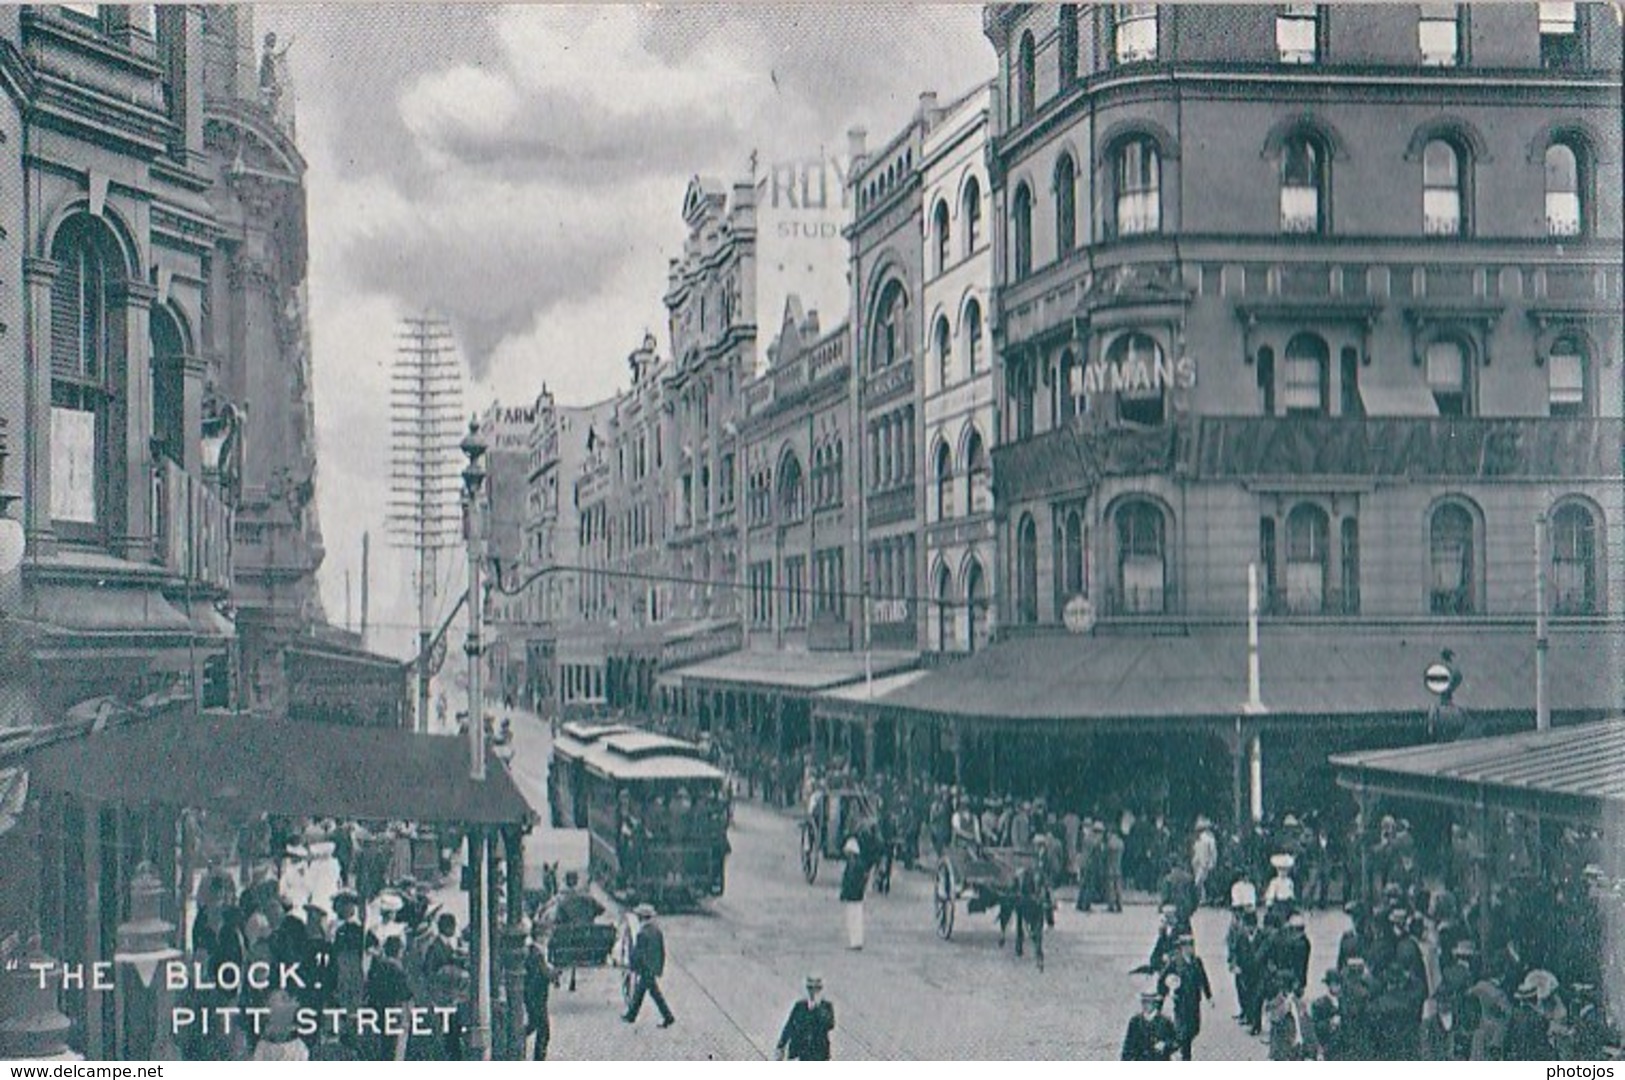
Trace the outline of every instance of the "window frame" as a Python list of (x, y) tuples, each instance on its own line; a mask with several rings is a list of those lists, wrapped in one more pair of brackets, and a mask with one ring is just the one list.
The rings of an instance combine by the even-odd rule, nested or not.
[[(1170, 573), (1167, 538), (1169, 530), (1168, 514), (1157, 503), (1143, 496), (1127, 496), (1114, 507), (1112, 517), (1114, 538), (1116, 545), (1116, 581), (1119, 608), (1126, 614), (1165, 614), (1169, 611)], [(1161, 587), (1154, 603), (1140, 604), (1137, 599), (1131, 603), (1124, 572), (1131, 559), (1155, 560), (1160, 567)], [(1148, 537), (1155, 542), (1143, 546), (1140, 541)], [(1138, 550), (1141, 546), (1154, 547), (1156, 551)], [(1130, 514), (1138, 515), (1137, 522)]]
[(1039, 620), (1038, 577), (1038, 543), (1035, 517), (1029, 512), (1021, 515), (1016, 525), (1015, 594), (1015, 620), (1018, 625), (1036, 625)]
[(1029, 30), (1023, 33), (1019, 41), (1017, 52), (1016, 93), (1017, 123), (1024, 123), (1032, 119), (1037, 110), (1036, 85), (1036, 45), (1033, 33)]
[(946, 200), (939, 196), (933, 214), (933, 222), (935, 234), (936, 270), (938, 274), (945, 273), (951, 264), (951, 239), (950, 212)]
[[(1552, 510), (1548, 520), (1549, 547), (1546, 571), (1550, 578), (1550, 611), (1556, 617), (1583, 617), (1603, 615), (1603, 569), (1608, 564), (1598, 556), (1607, 549), (1600, 513), (1586, 499), (1571, 498), (1560, 501)], [(1560, 568), (1570, 565), (1579, 566), (1583, 580), (1580, 603), (1575, 604), (1558, 588), (1564, 579)], [(1562, 531), (1570, 518), (1576, 515), (1584, 515), (1584, 526), (1570, 537)], [(1565, 547), (1586, 549), (1572, 552), (1571, 558)]]
[(982, 199), (981, 186), (978, 176), (972, 175), (967, 181), (961, 200), (962, 210), (965, 221), (964, 237), (964, 256), (968, 258), (974, 254), (980, 242), (979, 234), (982, 222)]
[[(1462, 4), (1421, 3), (1418, 12), (1418, 45), (1422, 66), (1432, 68), (1451, 68), (1463, 66), (1466, 62), (1463, 48), (1468, 36), (1464, 32), (1464, 13)], [(1451, 48), (1448, 54), (1429, 52), (1427, 38), (1427, 27), (1447, 25), (1450, 29)], [(1451, 10), (1447, 18), (1443, 13), (1444, 9)]]
[(953, 366), (952, 329), (946, 314), (939, 314), (934, 327), (933, 339), (937, 355), (938, 389), (945, 389), (953, 384)]
[[(1440, 418), (1464, 418), (1474, 416), (1474, 353), (1471, 345), (1462, 335), (1446, 332), (1427, 341), (1423, 351), (1424, 381), (1438, 408)], [(1460, 381), (1453, 389), (1434, 379), (1433, 351), (1440, 346), (1454, 347), (1459, 356)], [(1446, 400), (1452, 397), (1459, 398), (1459, 410), (1446, 411)], [(1441, 397), (1441, 386), (1445, 388)]]
[[(1593, 202), (1589, 188), (1591, 179), (1590, 150), (1584, 142), (1566, 134), (1560, 134), (1549, 140), (1542, 156), (1544, 205), (1547, 237), (1558, 241), (1588, 238), (1592, 233), (1592, 223), (1589, 219)], [(1557, 150), (1567, 151), (1572, 161), (1573, 189), (1569, 190), (1554, 189), (1552, 181), (1552, 155)], [(1574, 200), (1573, 229), (1554, 229), (1553, 196), (1568, 196)]]
[(1017, 185), (1012, 197), (1011, 220), (1012, 276), (1017, 281), (1024, 280), (1032, 275), (1034, 268), (1032, 221), (1033, 198), (1030, 185), (1023, 181)]
[[(1285, 518), (1284, 566), (1286, 575), (1285, 604), (1289, 613), (1315, 615), (1327, 613), (1330, 604), (1332, 517), (1322, 505), (1313, 501), (1303, 501), (1294, 505)], [(1314, 566), (1319, 568), (1319, 603), (1301, 605), (1293, 593), (1293, 566)]]
[[(1322, 13), (1320, 4), (1285, 3), (1277, 9), (1275, 19), (1275, 50), (1277, 63), (1295, 66), (1314, 66), (1322, 61)], [(1289, 50), (1283, 39), (1283, 30), (1294, 27), (1301, 27), (1305, 22), (1309, 25), (1311, 45), (1307, 52), (1301, 49)]]
[[(1327, 417), (1331, 412), (1329, 371), (1331, 352), (1329, 344), (1318, 333), (1303, 331), (1292, 335), (1282, 352), (1281, 400), (1285, 415), (1301, 417)], [(1308, 385), (1304, 380), (1294, 378), (1295, 367), (1300, 371), (1305, 363), (1314, 364), (1314, 379), (1315, 403), (1312, 407), (1293, 404), (1293, 391)], [(1310, 351), (1295, 350), (1294, 346), (1302, 346)]]
[(1075, 161), (1070, 153), (1064, 151), (1057, 157), (1053, 177), (1055, 201), (1056, 250), (1058, 259), (1063, 259), (1078, 249), (1077, 213), (1077, 170)]
[[(1444, 135), (1437, 135), (1427, 140), (1421, 151), (1423, 202), (1423, 235), (1431, 239), (1459, 239), (1470, 235), (1470, 214), (1469, 181), (1471, 166), (1471, 155), (1459, 141)], [(1428, 208), (1429, 194), (1448, 193), (1455, 199), (1453, 227), (1446, 229), (1434, 229)], [(1430, 177), (1430, 154), (1437, 147), (1449, 154), (1449, 167), (1454, 176), (1442, 181)]]
[(979, 299), (973, 296), (967, 300), (964, 311), (964, 333), (966, 338), (968, 371), (969, 375), (973, 377), (984, 370), (984, 365), (981, 361), (984, 332), (984, 323), (981, 305)]
[[(1324, 236), (1330, 233), (1329, 195), (1330, 191), (1329, 149), (1324, 139), (1315, 132), (1297, 131), (1283, 140), (1279, 173), (1280, 201), (1280, 232), (1285, 235)], [(1310, 191), (1315, 195), (1314, 216), (1308, 228), (1294, 227), (1293, 223), (1302, 219), (1298, 216), (1288, 216), (1288, 191)], [(1299, 148), (1305, 151), (1304, 161), (1308, 167), (1309, 177), (1307, 181), (1295, 180), (1291, 174), (1294, 170), (1294, 152)]]
[[(1591, 416), (1595, 398), (1589, 385), (1592, 365), (1588, 344), (1580, 334), (1570, 332), (1559, 335), (1546, 350), (1542, 361), (1547, 373), (1547, 394), (1548, 416), (1555, 418), (1581, 418)], [(1559, 403), (1554, 398), (1555, 393), (1554, 378), (1560, 360), (1566, 363), (1572, 360), (1576, 369), (1579, 397), (1579, 401)], [(1569, 346), (1573, 351), (1559, 351), (1563, 346)]]
[[(1161, 427), (1169, 422), (1168, 388), (1164, 385), (1149, 394), (1137, 397), (1124, 390), (1116, 395), (1118, 421), (1149, 427)], [(1153, 370), (1164, 353), (1162, 343), (1153, 335), (1142, 329), (1127, 329), (1113, 337), (1105, 347), (1103, 355), (1107, 365), (1117, 365), (1133, 356), (1133, 346), (1142, 340), (1150, 345), (1151, 353), (1146, 362)], [(1153, 400), (1155, 405), (1156, 420), (1143, 418), (1150, 415)]]
[[(1481, 585), (1482, 557), (1481, 519), (1476, 507), (1459, 497), (1448, 497), (1435, 502), (1428, 511), (1427, 526), (1428, 612), (1434, 616), (1460, 617), (1482, 614), (1483, 602)], [(1438, 573), (1441, 555), (1449, 554), (1448, 548), (1441, 542), (1461, 538), (1453, 531), (1442, 535), (1440, 524), (1445, 515), (1456, 517), (1458, 522), (1465, 522), (1465, 530), (1462, 565), (1459, 569), (1461, 582), (1457, 589), (1449, 591), (1438, 589)]]
[(1080, 38), (1078, 21), (1079, 7), (1075, 4), (1061, 4), (1058, 18), (1058, 94), (1063, 94), (1079, 80)]
[[(1110, 12), (1112, 21), (1109, 53), (1110, 65), (1115, 68), (1134, 64), (1156, 62), (1160, 54), (1160, 16), (1157, 5), (1153, 3), (1120, 3), (1111, 5)], [(1148, 22), (1151, 28), (1149, 53), (1145, 52), (1143, 43), (1134, 51), (1125, 48), (1127, 29), (1141, 26)]]
[[(1110, 231), (1114, 238), (1161, 234), (1161, 197), (1162, 153), (1156, 140), (1147, 135), (1137, 134), (1125, 137), (1114, 148), (1110, 156), (1112, 191)], [(1129, 213), (1135, 206), (1139, 207), (1139, 214)]]

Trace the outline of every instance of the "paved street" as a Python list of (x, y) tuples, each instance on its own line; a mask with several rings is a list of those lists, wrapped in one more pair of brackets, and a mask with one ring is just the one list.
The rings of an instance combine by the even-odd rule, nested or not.
[[(1046, 972), (998, 947), (994, 916), (960, 914), (952, 942), (939, 941), (932, 922), (930, 881), (924, 873), (898, 875), (892, 895), (870, 897), (867, 944), (861, 953), (846, 951), (837, 896), (838, 868), (827, 864), (813, 887), (800, 878), (794, 820), (750, 802), (737, 807), (726, 893), (701, 913), (665, 918), (670, 965), (663, 986), (679, 1020), (675, 1028), (659, 1030), (651, 1007), (633, 1028), (619, 1021), (619, 971), (583, 971), (575, 995), (561, 990), (553, 996), (553, 1056), (560, 1059), (737, 1059), (770, 1056), (780, 1025), (809, 970), (822, 974), (839, 1019), (834, 1048), (838, 1057), (870, 1059), (1116, 1058), (1126, 1020), (1136, 1007), (1138, 978), (1126, 973), (1146, 959), (1158, 918), (1149, 904), (1132, 905), (1122, 915), (1076, 913), (1064, 894), (1047, 945)], [(1222, 957), (1226, 915), (1203, 910), (1194, 929), (1217, 995), (1196, 1046), (1197, 1057), (1255, 1059), (1266, 1056), (1263, 1044), (1246, 1036), (1231, 1019), (1237, 1008)], [(522, 790), (544, 812), (547, 731), (540, 720), (515, 712), (515, 772)], [(581, 834), (542, 829), (534, 836), (530, 856), (577, 866), (585, 856)], [(1342, 916), (1322, 915), (1310, 920), (1317, 975), (1328, 965), (1343, 927)]]

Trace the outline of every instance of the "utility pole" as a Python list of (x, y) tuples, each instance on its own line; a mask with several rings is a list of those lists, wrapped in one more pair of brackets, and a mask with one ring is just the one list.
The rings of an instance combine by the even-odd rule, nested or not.
[(359, 633), (364, 646), (367, 632), (370, 578), (370, 533), (364, 531), (362, 541), (360, 612), (360, 620)]
[(1535, 559), (1535, 600), (1536, 614), (1535, 637), (1535, 714), (1537, 731), (1549, 731), (1551, 723), (1547, 681), (1549, 641), (1546, 577), (1547, 517), (1544, 512), (1536, 516), (1534, 549)]
[(448, 325), (441, 319), (425, 316), (404, 319), (391, 381), (392, 461), (389, 523), (396, 545), (415, 553), (418, 602), (417, 711), (415, 730), (426, 733), (429, 725), (431, 606), (439, 553), (456, 543), (460, 518), (457, 502), (459, 487), (458, 441), (461, 427), (461, 370)]

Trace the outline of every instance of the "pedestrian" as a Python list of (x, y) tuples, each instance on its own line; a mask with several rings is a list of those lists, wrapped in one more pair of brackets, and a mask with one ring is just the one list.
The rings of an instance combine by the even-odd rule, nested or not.
[(1177, 1032), (1179, 1053), (1183, 1061), (1192, 1061), (1193, 1043), (1201, 1029), (1201, 1008), (1204, 998), (1210, 1006), (1213, 1000), (1211, 988), (1203, 963), (1195, 953), (1193, 936), (1187, 933), (1178, 937), (1178, 953), (1162, 980), (1165, 992), (1171, 995), (1174, 1022)]
[[(404, 943), (402, 937), (390, 937), (384, 941), (381, 956), (374, 961), (368, 974), (365, 991), (365, 1005), (385, 1016), (384, 1010), (402, 1008), (413, 1000), (411, 985), (403, 965)], [(381, 1031), (375, 1037), (373, 1061), (404, 1060), (406, 1045), (405, 1031), (397, 1035), (386, 1034)]]
[(1123, 899), (1124, 871), (1123, 864), (1125, 848), (1125, 839), (1117, 829), (1112, 829), (1105, 840), (1105, 900), (1108, 912), (1120, 914), (1123, 910)]
[(806, 980), (804, 997), (793, 1004), (775, 1049), (780, 1060), (803, 1061), (828, 1060), (832, 1057), (830, 1035), (835, 1026), (834, 1004), (822, 999), (823, 981), (818, 975), (809, 975)]
[(666, 953), (663, 931), (656, 921), (657, 913), (652, 905), (644, 903), (634, 909), (641, 924), (632, 945), (630, 967), (636, 983), (628, 1011), (621, 1018), (628, 1023), (635, 1023), (646, 995), (652, 999), (661, 1016), (660, 1028), (668, 1028), (676, 1022), (660, 989), (659, 981), (664, 972)]
[(1321, 1055), (1315, 1027), (1308, 1008), (1298, 991), (1284, 990), (1272, 1004), (1269, 1044), (1269, 1059), (1273, 1061), (1298, 1061), (1317, 1060)]
[(1191, 871), (1199, 903), (1206, 903), (1210, 898), (1208, 894), (1208, 881), (1218, 864), (1218, 847), (1212, 824), (1206, 816), (1198, 816), (1195, 825), (1195, 834), (1192, 845)]
[(839, 897), (843, 907), (849, 950), (862, 950), (864, 943), (864, 904), (867, 887), (869, 867), (858, 839), (854, 836), (847, 839), (843, 850), (846, 860), (843, 870)]
[(536, 1061), (546, 1060), (551, 1035), (549, 1011), (550, 990), (559, 981), (560, 973), (553, 969), (547, 958), (547, 937), (549, 930), (547, 924), (539, 920), (533, 924), (531, 940), (525, 959), (523, 998), (525, 1010), (527, 1034), (534, 1038), (531, 1060)]
[(1120, 1055), (1122, 1061), (1169, 1061), (1177, 1047), (1177, 1034), (1174, 1024), (1161, 1011), (1162, 999), (1154, 988), (1140, 992), (1140, 1012), (1130, 1019)]

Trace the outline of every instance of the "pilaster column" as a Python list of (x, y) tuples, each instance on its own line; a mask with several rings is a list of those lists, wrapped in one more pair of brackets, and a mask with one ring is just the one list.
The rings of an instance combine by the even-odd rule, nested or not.
[(204, 389), (208, 363), (202, 357), (186, 356), (182, 360), (184, 367), (183, 398), (184, 437), (183, 442), (183, 462), (186, 472), (193, 477), (202, 477), (201, 440)]
[(123, 305), (125, 314), (124, 372), (122, 395), (122, 413), (124, 490), (121, 502), (124, 514), (123, 532), (113, 540), (123, 557), (135, 562), (151, 562), (153, 557), (153, 498), (151, 438), (153, 434), (150, 313), (159, 293), (154, 285), (138, 280), (126, 280), (116, 301)]
[(26, 378), (23, 465), (24, 521), (28, 546), (36, 555), (49, 550), (54, 541), (51, 510), (51, 335), (50, 331), (51, 291), (60, 269), (59, 264), (49, 259), (26, 257), (23, 268), (27, 305), (27, 331), (25, 335), (25, 364)]

